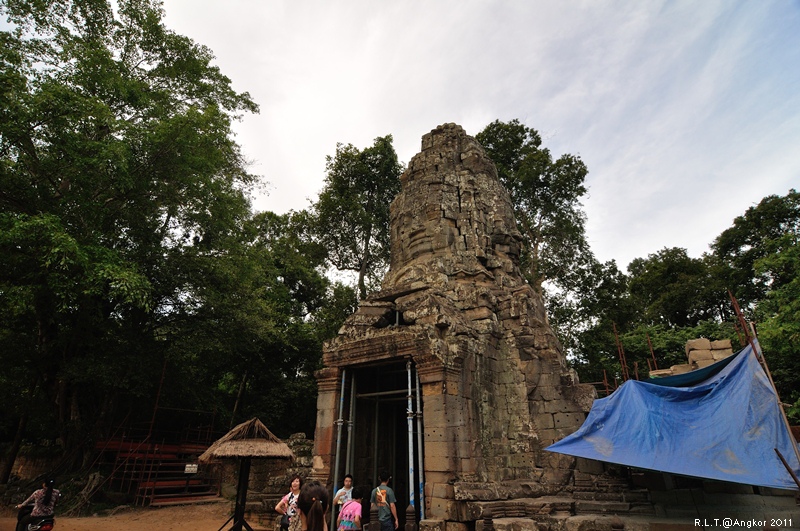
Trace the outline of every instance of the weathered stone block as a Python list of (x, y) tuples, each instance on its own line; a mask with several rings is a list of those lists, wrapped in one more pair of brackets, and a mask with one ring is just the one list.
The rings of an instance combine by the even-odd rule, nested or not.
[(649, 372), (650, 378), (667, 377), (672, 376), (673, 374), (671, 369), (659, 369), (657, 370), (653, 370)]
[(424, 430), (423, 436), (425, 444), (446, 442), (451, 434), (447, 428), (441, 428), (437, 427), (437, 428), (428, 429)]
[(670, 370), (673, 375), (682, 374), (686, 373), (691, 371), (692, 369), (691, 365), (687, 364), (680, 364), (678, 365), (674, 365), (670, 367)]
[(695, 362), (693, 368), (697, 369), (701, 369), (716, 363), (716, 360), (712, 359), (710, 360), (704, 360)]
[(685, 350), (688, 357), (689, 352), (693, 350), (711, 350), (711, 343), (709, 339), (704, 338), (700, 338), (687, 341), (685, 346)]
[(534, 421), (537, 428), (541, 430), (544, 429), (551, 429), (555, 427), (554, 421), (553, 414), (547, 413), (542, 413), (544, 414), (539, 414), (534, 417)]
[(475, 474), (478, 470), (478, 461), (473, 458), (462, 458), (460, 461), (460, 469), (462, 474), (466, 475)]
[(723, 359), (732, 355), (733, 353), (732, 349), (722, 349), (718, 350), (714, 350), (710, 352), (712, 352), (712, 358), (716, 361)]
[(553, 415), (554, 421), (554, 428), (562, 428), (576, 430), (583, 423), (584, 417), (582, 413), (556, 413)]
[[(544, 370), (541, 374), (537, 383), (537, 386), (548, 387), (561, 387), (561, 378), (560, 373), (554, 372), (544, 372)], [(546, 365), (544, 362), (542, 365)]]
[(732, 344), (730, 339), (711, 341), (711, 350), (718, 350), (733, 349)]
[(454, 487), (452, 484), (442, 483), (435, 483), (432, 487), (431, 495), (435, 497), (449, 499), (454, 499), (455, 495)]
[(446, 525), (445, 531), (468, 531), (467, 525), (463, 523), (459, 522), (447, 522)]
[(451, 500), (434, 497), (431, 499), (429, 513), (430, 517), (451, 521), (458, 520), (459, 511), (458, 502)]
[(712, 350), (697, 350), (693, 350), (688, 353), (688, 360), (690, 364), (698, 361), (713, 360)]
[(426, 474), (428, 471), (437, 472), (450, 472), (454, 469), (452, 460), (449, 456), (433, 455), (428, 454), (426, 449), (425, 458), (425, 466)]
[(529, 470), (535, 467), (535, 460), (532, 454), (526, 453), (522, 453), (518, 454), (512, 454), (508, 460), (509, 466), (513, 468)]
[(426, 442), (425, 449), (426, 456), (437, 457), (435, 456), (448, 457), (456, 455), (456, 441), (446, 441), (440, 442), (432, 441), (430, 442)]
[(419, 531), (445, 531), (445, 521), (443, 520), (426, 518), (426, 519), (419, 521)]
[(567, 413), (571, 412), (576, 409), (575, 405), (565, 400), (553, 400), (551, 401), (545, 401), (543, 407), (541, 408), (541, 412), (546, 413)]
[(551, 401), (561, 399), (562, 397), (561, 393), (559, 388), (553, 386), (549, 386), (537, 385), (534, 390), (530, 398), (537, 400)]
[(464, 317), (469, 320), (492, 319), (496, 319), (495, 315), (491, 308), (485, 307), (479, 307), (475, 308), (469, 309), (463, 312)]
[(604, 474), (604, 467), (602, 462), (592, 459), (576, 458), (576, 471), (579, 471), (585, 474), (596, 475)]
[(576, 511), (586, 513), (617, 513), (621, 512), (624, 513), (630, 510), (630, 504), (625, 502), (610, 502), (588, 501), (577, 501), (575, 505)]

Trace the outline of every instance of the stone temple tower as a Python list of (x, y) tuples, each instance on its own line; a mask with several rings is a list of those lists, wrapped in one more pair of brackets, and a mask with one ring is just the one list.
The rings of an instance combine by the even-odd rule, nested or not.
[(319, 395), (313, 476), (339, 488), (345, 473), (353, 474), (355, 485), (375, 487), (377, 472), (386, 469), (392, 474), (401, 523), (412, 515), (430, 522), (462, 523), (477, 519), (476, 503), (541, 497), (560, 492), (571, 479), (574, 460), (541, 449), (579, 428), (594, 398), (594, 389), (577, 381), (546, 318), (542, 299), (526, 282), (519, 271), (520, 238), (510, 200), (483, 148), (458, 125), (446, 123), (423, 136), (421, 152), (414, 157), (402, 177), (402, 190), (391, 205), (391, 264), (380, 291), (370, 295), (324, 348), (323, 369), (318, 372)]

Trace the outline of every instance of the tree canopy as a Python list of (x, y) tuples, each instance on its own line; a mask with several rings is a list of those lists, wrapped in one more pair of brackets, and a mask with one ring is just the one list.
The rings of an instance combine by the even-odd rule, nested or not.
[(587, 192), (584, 182), (589, 170), (577, 156), (565, 154), (554, 161), (549, 149), (543, 148), (539, 133), (514, 119), (506, 123), (495, 120), (475, 136), (497, 167), (499, 178), (511, 195), (518, 226), (523, 236), (524, 249), (522, 257), (525, 273), (532, 285), (541, 292), (543, 282), (550, 281), (563, 288), (570, 285), (571, 273), (591, 265), (593, 258), (585, 237), (586, 216), (582, 209), (581, 199)]
[[(70, 451), (114, 430), (121, 421), (145, 423), (176, 408), (233, 416), (254, 412), (281, 425), (272, 428), (281, 435), (314, 429), (314, 372), (319, 363), (322, 337), (312, 326), (312, 317), (330, 297), (345, 300), (322, 273), (327, 253), (296, 229), (305, 225), (301, 215), (252, 215), (248, 193), (258, 177), (249, 173), (231, 130), (232, 120), (259, 109), (247, 93), (238, 93), (214, 64), (211, 50), (165, 28), (160, 3), (154, 0), (2, 1), (0, 11), (10, 22), (0, 34), (0, 363), (0, 387), (5, 406), (0, 418), (0, 440), (11, 441), (11, 461), (22, 439), (58, 439)], [(243, 403), (238, 399), (246, 389), (255, 389)], [(299, 406), (309, 414), (286, 414)]]
[[(637, 362), (642, 374), (646, 374), (652, 348), (660, 368), (686, 362), (682, 347), (686, 340), (694, 338), (731, 339), (734, 345), (740, 345), (741, 333), (736, 331), (732, 303), (728, 295), (728, 289), (744, 307), (746, 319), (756, 322), (762, 346), (782, 400), (795, 405), (790, 411), (796, 420), (800, 418), (800, 399), (797, 358), (800, 353), (798, 326), (800, 319), (796, 306), (800, 261), (797, 253), (800, 236), (800, 214), (797, 191), (791, 190), (784, 196), (768, 196), (733, 220), (733, 226), (721, 233), (710, 246), (711, 251), (698, 258), (690, 258), (684, 248), (665, 248), (644, 258), (636, 258), (629, 264), (627, 273), (606, 272), (606, 283), (620, 288), (587, 313), (596, 312), (593, 323), (582, 330), (572, 345), (573, 362), (584, 380), (597, 381), (603, 378), (602, 368), (611, 376), (621, 377), (621, 368), (613, 330), (615, 324), (630, 367)], [(582, 299), (593, 300), (596, 294)]]
[(392, 144), (392, 135), (382, 137), (376, 138), (373, 145), (361, 150), (350, 144), (337, 144), (335, 156), (327, 156), (326, 173), (324, 186), (312, 208), (313, 218), (313, 231), (318, 241), (327, 249), (329, 262), (339, 271), (352, 271), (357, 273), (358, 294), (361, 300), (366, 298), (368, 286), (373, 286), (377, 284), (388, 266), (390, 254), (389, 229), (389, 205), (400, 190), (399, 177), (403, 169)]

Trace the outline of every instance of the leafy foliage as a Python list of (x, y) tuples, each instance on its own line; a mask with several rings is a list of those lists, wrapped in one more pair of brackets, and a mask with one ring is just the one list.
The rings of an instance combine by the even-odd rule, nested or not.
[(585, 237), (585, 217), (580, 200), (587, 192), (584, 182), (588, 171), (585, 165), (578, 157), (566, 154), (554, 160), (549, 150), (541, 147), (542, 141), (537, 131), (523, 125), (517, 119), (506, 123), (494, 121), (475, 136), (498, 168), (498, 176), (511, 195), (518, 226), (523, 236), (524, 249), (522, 259), (526, 275), (533, 286), (541, 292), (544, 281), (550, 281), (560, 288), (572, 288), (576, 283), (575, 272), (593, 267), (594, 258)]
[(335, 157), (327, 156), (325, 184), (312, 208), (313, 214), (313, 230), (318, 240), (328, 251), (328, 260), (337, 270), (357, 272), (358, 297), (365, 300), (368, 286), (376, 285), (388, 266), (390, 253), (389, 234), (389, 205), (400, 190), (399, 177), (403, 170), (393, 147), (391, 135), (376, 138), (371, 147), (360, 150), (351, 144), (337, 144)]
[(664, 324), (674, 327), (683, 327), (696, 326), (700, 321), (718, 318), (717, 310), (726, 296), (724, 287), (713, 278), (706, 260), (690, 258), (684, 248), (666, 248), (644, 259), (638, 258), (633, 260), (628, 267), (630, 278), (630, 293), (635, 305), (640, 312), (642, 321), (652, 324)]
[(749, 208), (745, 213), (734, 220), (733, 226), (721, 233), (711, 245), (714, 254), (723, 268), (720, 272), (728, 286), (739, 300), (751, 307), (758, 301), (763, 300), (771, 288), (788, 280), (782, 277), (780, 271), (756, 267), (757, 262), (767, 257), (781, 252), (782, 237), (786, 234), (800, 234), (800, 194), (792, 188), (786, 196), (771, 195), (764, 198), (755, 206)]
[(0, 34), (0, 337), (0, 380), (5, 407), (0, 417), (0, 438), (6, 441), (23, 432), (28, 439), (59, 438), (70, 450), (116, 429), (120, 421), (150, 423), (158, 399), (157, 419), (168, 420), (174, 408), (264, 417), (279, 435), (313, 430), (314, 391), (313, 372), (318, 366), (322, 336), (312, 325), (312, 315), (326, 305), (334, 290), (321, 272), (327, 255), (299, 230), (307, 224), (300, 215), (252, 215), (247, 193), (258, 177), (248, 173), (231, 132), (231, 121), (258, 108), (246, 93), (237, 93), (214, 64), (210, 50), (164, 27), (160, 2), (145, 0), (95, 0), (46, 2), (6, 0), (0, 6), (11, 26)]
[[(712, 253), (697, 259), (689, 257), (684, 249), (668, 248), (632, 261), (625, 275), (610, 269), (599, 274), (606, 284), (617, 286), (613, 297), (605, 296), (580, 316), (590, 316), (590, 326), (583, 328), (571, 344), (574, 364), (584, 381), (601, 381), (603, 368), (610, 379), (622, 377), (622, 369), (613, 326), (617, 326), (619, 341), (626, 356), (629, 373), (637, 363), (641, 377), (645, 374), (651, 343), (659, 369), (686, 362), (682, 347), (688, 339), (703, 337), (714, 339), (731, 339), (734, 345), (740, 345), (740, 337), (734, 327), (732, 306), (727, 293), (728, 288), (735, 293), (748, 313), (747, 318), (757, 320), (760, 340), (780, 395), (784, 401), (795, 405), (789, 410), (796, 420), (800, 420), (800, 399), (798, 374), (800, 309), (797, 305), (800, 273), (800, 212), (797, 193), (791, 189), (786, 196), (769, 196), (734, 220), (733, 225), (714, 240)], [(580, 300), (593, 301), (598, 295), (592, 294)]]

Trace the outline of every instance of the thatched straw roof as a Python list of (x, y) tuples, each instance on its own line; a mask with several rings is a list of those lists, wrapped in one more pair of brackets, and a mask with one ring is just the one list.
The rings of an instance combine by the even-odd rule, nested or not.
[(265, 425), (256, 417), (235, 427), (229, 432), (210, 446), (198, 459), (202, 462), (206, 462), (215, 458), (236, 457), (254, 457), (258, 458), (273, 457), (294, 459), (294, 455), (289, 447), (269, 431)]

